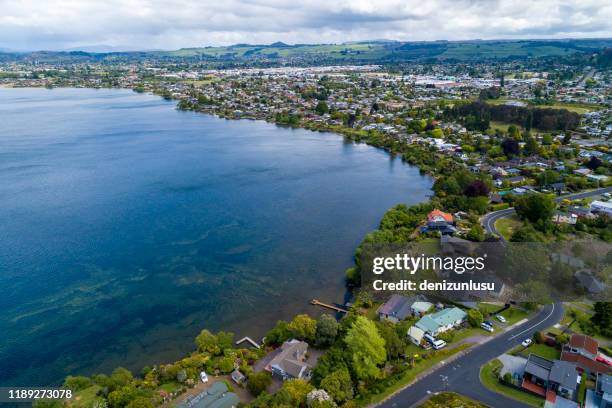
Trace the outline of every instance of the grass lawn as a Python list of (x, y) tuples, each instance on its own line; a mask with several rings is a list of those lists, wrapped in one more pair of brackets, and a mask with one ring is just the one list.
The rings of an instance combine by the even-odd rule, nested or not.
[(533, 354), (550, 360), (555, 360), (560, 358), (560, 351), (554, 347), (547, 346), (546, 344), (540, 344), (534, 343), (526, 348), (519, 346), (511, 351), (510, 354), (515, 355), (520, 355), (527, 358), (529, 354)]
[(433, 357), (427, 359), (423, 359), (417, 362), (413, 368), (404, 372), (400, 379), (393, 383), (382, 391), (381, 393), (373, 395), (368, 400), (359, 400), (357, 405), (362, 406), (379, 403), (397, 391), (403, 388), (409, 384), (420, 374), (429, 369), (438, 363), (450, 357), (455, 354), (472, 346), (474, 344), (467, 343), (453, 349), (446, 349), (434, 353)]
[(173, 382), (171, 383), (166, 383), (159, 386), (159, 389), (163, 390), (169, 393), (176, 391), (179, 387), (180, 389), (180, 384)]
[(426, 401), (422, 404), (417, 407), (420, 408), (488, 408), (488, 406), (476, 401), (470, 399), (461, 395), (455, 393), (445, 392), (433, 396)]
[[(528, 104), (527, 106), (546, 109), (563, 109), (580, 114), (583, 114), (587, 112), (592, 111), (600, 110), (602, 108), (599, 106), (594, 104), (572, 103), (558, 101), (550, 105), (532, 105)], [(500, 105), (504, 104), (513, 99), (499, 98), (501, 99), (490, 99), (485, 102), (492, 105)], [(495, 129), (494, 128), (495, 124), (500, 122), (491, 122), (491, 128)], [(501, 126), (509, 126), (505, 124), (500, 123)], [(526, 103), (526, 101), (522, 101)]]
[[(570, 303), (566, 303), (564, 316), (560, 323), (561, 324), (566, 326), (572, 323), (572, 325), (568, 329), (575, 333), (587, 335), (592, 337), (598, 340), (611, 340), (599, 334), (595, 334), (584, 329), (582, 326), (587, 327), (592, 327), (590, 322), (590, 318), (593, 313), (588, 313), (583, 310), (589, 305), (578, 308)], [(574, 317), (569, 313), (574, 312), (576, 317), (574, 322)]]
[(70, 401), (69, 405), (70, 407), (81, 408), (79, 407), (87, 408), (92, 407), (98, 399), (101, 403), (103, 399), (97, 396), (96, 393), (102, 388), (98, 385), (94, 385), (76, 392), (74, 398)]
[(489, 336), (495, 334), (487, 331), (481, 328), (469, 327), (471, 328), (467, 328), (459, 330), (455, 330), (452, 342), (450, 344), (452, 347), (452, 344), (466, 338), (479, 335), (484, 336)]
[(524, 310), (511, 307), (500, 314), (506, 319), (506, 323), (507, 325), (511, 325), (529, 316), (529, 312), (528, 312)]
[(500, 219), (495, 222), (495, 227), (500, 234), (505, 238), (503, 239), (509, 240), (514, 232), (524, 224), (515, 214), (510, 216), (506, 217)]
[(503, 308), (505, 306), (501, 303), (492, 303), (482, 302), (478, 304), (478, 308), (483, 314), (491, 314)]
[[(506, 132), (508, 131), (508, 127), (512, 124), (495, 121), (490, 121), (490, 129), (494, 131), (498, 129), (501, 131)], [(518, 128), (522, 128), (520, 126), (516, 125)]]
[(507, 386), (499, 382), (497, 373), (502, 366), (502, 362), (497, 359), (495, 359), (482, 366), (480, 373), (480, 378), (481, 382), (485, 387), (494, 392), (499, 393), (508, 397), (522, 402), (535, 407), (542, 407), (545, 399), (521, 391), (512, 387)]

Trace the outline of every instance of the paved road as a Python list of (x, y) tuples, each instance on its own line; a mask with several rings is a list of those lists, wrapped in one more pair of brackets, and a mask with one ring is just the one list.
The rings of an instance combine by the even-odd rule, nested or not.
[[(519, 344), (526, 338), (531, 338), (534, 332), (547, 328), (559, 322), (563, 315), (563, 307), (561, 303), (554, 303), (546, 306), (527, 322), (479, 346), (474, 346), (470, 352), (433, 372), (414, 384), (404, 389), (393, 397), (378, 406), (385, 408), (407, 408), (415, 406), (431, 393), (445, 391), (453, 391), (482, 402), (492, 407), (499, 408), (526, 408), (530, 406), (488, 390), (482, 385), (479, 378), (480, 367), (487, 362)], [(444, 376), (447, 380), (443, 381)]]
[[(495, 227), (495, 222), (500, 219), (508, 216), (514, 213), (514, 208), (510, 208), (497, 211), (486, 214), (481, 220), (482, 225), (487, 233), (498, 234), (503, 241), (503, 238), (497, 231)], [(612, 192), (612, 187), (609, 187), (600, 189), (584, 192), (565, 195), (556, 197), (555, 201), (559, 202), (565, 199), (579, 199), (602, 194), (608, 192)]]

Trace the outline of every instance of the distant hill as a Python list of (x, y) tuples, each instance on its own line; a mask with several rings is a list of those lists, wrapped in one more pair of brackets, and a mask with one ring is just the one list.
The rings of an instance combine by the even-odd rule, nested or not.
[(0, 61), (14, 60), (63, 61), (67, 62), (100, 61), (177, 60), (191, 60), (208, 61), (212, 63), (246, 64), (259, 65), (286, 63), (306, 64), (387, 63), (432, 60), (434, 61), (463, 62), (479, 60), (497, 60), (553, 56), (566, 56), (578, 53), (587, 53), (598, 52), (605, 48), (612, 48), (612, 39), (562, 39), (560, 40), (494, 40), (405, 42), (386, 40), (367, 41), (338, 44), (298, 44), (292, 45), (281, 42), (277, 42), (267, 45), (238, 44), (230, 46), (214, 47), (187, 48), (171, 51), (91, 52), (91, 49), (59, 52), (44, 51), (25, 53), (0, 53)]

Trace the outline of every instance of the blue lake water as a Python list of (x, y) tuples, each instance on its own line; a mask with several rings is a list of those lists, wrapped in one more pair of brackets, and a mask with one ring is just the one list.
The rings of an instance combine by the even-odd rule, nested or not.
[(387, 208), (399, 203), (415, 203), (427, 199), (432, 180), (376, 148), (347, 142), (335, 134), (289, 129), (258, 121), (229, 121), (201, 114), (177, 111), (173, 102), (125, 90), (59, 89), (0, 89), (0, 383), (14, 385), (50, 385), (72, 373), (91, 374), (121, 365), (136, 370), (147, 364), (172, 361), (192, 349), (194, 336), (203, 328), (232, 330), (241, 335), (260, 336), (280, 318), (289, 318), (299, 312), (318, 313), (308, 302), (313, 296), (333, 303), (344, 300), (343, 273), (363, 236), (375, 227)]

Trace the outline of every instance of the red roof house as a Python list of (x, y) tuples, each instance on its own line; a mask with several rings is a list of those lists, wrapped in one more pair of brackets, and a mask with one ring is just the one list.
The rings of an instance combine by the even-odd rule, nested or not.
[(454, 218), (452, 214), (448, 213), (446, 213), (437, 209), (432, 210), (428, 215), (428, 221), (431, 222), (443, 222), (452, 223), (454, 222)]

